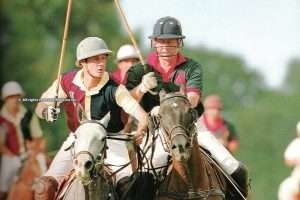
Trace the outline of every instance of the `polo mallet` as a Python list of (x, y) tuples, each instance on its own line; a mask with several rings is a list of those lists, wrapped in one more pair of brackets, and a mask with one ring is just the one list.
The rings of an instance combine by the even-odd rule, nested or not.
[(59, 85), (60, 87), (61, 77), (61, 72), (63, 64), (64, 56), (65, 52), (65, 48), (67, 39), (68, 30), (70, 18), (72, 4), (72, 0), (68, 0), (68, 3), (67, 8), (65, 21), (64, 28), (62, 43), (61, 48), (59, 62), (57, 75), (57, 79), (56, 94), (54, 102), (54, 108), (57, 108), (58, 101)]
[[(120, 15), (125, 26), (126, 30), (133, 45), (136, 50), (141, 63), (143, 65), (144, 69), (145, 72), (146, 70), (146, 68), (145, 61), (138, 47), (132, 31), (130, 27), (127, 19), (122, 8), (121, 7), (119, 0), (114, 0), (115, 4)], [(150, 90), (149, 92), (153, 95), (155, 95), (158, 93)]]

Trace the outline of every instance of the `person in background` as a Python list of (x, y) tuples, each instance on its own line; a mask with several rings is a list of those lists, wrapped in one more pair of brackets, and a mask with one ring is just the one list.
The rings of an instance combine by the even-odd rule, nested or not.
[[(158, 116), (160, 101), (159, 96), (159, 92), (181, 92), (185, 94), (195, 114), (200, 117), (203, 112), (202, 97), (202, 90), (203, 80), (202, 78), (203, 72), (201, 64), (193, 59), (187, 57), (182, 53), (183, 41), (185, 37), (182, 33), (181, 23), (174, 17), (167, 16), (158, 19), (153, 28), (153, 34), (149, 36), (151, 47), (153, 50), (147, 57), (146, 65), (137, 64), (131, 67), (128, 71), (128, 78), (126, 86), (130, 91), (133, 97), (139, 101), (145, 110), (153, 116)], [(199, 145), (208, 150), (212, 156), (220, 165), (239, 185), (244, 196), (248, 196), (248, 171), (245, 165), (234, 158), (228, 150), (223, 145), (218, 142), (216, 138), (209, 133), (199, 131), (197, 122), (195, 123), (198, 133), (197, 137)], [(164, 150), (161, 141), (156, 140), (156, 150), (152, 160), (154, 167), (160, 167), (167, 163), (168, 154)]]
[(21, 99), (25, 94), (21, 86), (18, 82), (14, 81), (9, 81), (3, 85), (1, 93), (1, 97), (4, 102), (0, 112), (0, 151), (1, 157), (0, 178), (0, 199), (6, 199), (7, 193), (16, 175), (22, 164), (22, 160), (26, 158), (24, 156), (27, 149), (26, 142), (36, 138), (42, 138), (42, 131), (37, 117), (24, 107), (22, 103)]
[(117, 65), (115, 71), (113, 71), (110, 75), (111, 79), (117, 83), (117, 84), (121, 84), (125, 85), (127, 82), (127, 73), (128, 71), (133, 65), (138, 63), (139, 61), (139, 57), (137, 52), (133, 45), (129, 44), (125, 44), (120, 47), (117, 52), (116, 61)]
[(278, 199), (281, 200), (298, 200), (300, 195), (300, 143), (300, 121), (299, 121), (296, 126), (297, 136), (287, 147), (284, 153), (284, 161), (287, 166), (293, 167), (293, 170), (290, 176), (287, 178), (280, 184), (278, 194)]
[(202, 131), (208, 131), (212, 133), (230, 152), (234, 153), (238, 150), (239, 146), (239, 139), (238, 139), (235, 127), (222, 116), (223, 104), (222, 100), (221, 99), (218, 95), (208, 95), (204, 100), (204, 114), (200, 117), (199, 122), (199, 126)]
[[(117, 65), (115, 70), (110, 74), (110, 78), (116, 83), (119, 85), (121, 84), (126, 85), (127, 81), (127, 73), (130, 68), (134, 65), (140, 62), (139, 57), (137, 51), (132, 44), (124, 44), (118, 49), (116, 59), (116, 63)], [(123, 120), (127, 122), (123, 130), (123, 132), (127, 133), (133, 131), (136, 127), (136, 123), (134, 123), (134, 119), (133, 119), (127, 115), (124, 115), (124, 111), (122, 116)]]

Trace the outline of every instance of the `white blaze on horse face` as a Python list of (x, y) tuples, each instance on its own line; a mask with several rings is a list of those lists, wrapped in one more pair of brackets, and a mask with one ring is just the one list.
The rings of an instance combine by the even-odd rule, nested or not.
[[(79, 155), (74, 159), (73, 163), (76, 175), (81, 179), (84, 180), (90, 179), (90, 170), (93, 168), (94, 160), (104, 147), (105, 143), (104, 139), (106, 135), (106, 132), (104, 128), (100, 125), (96, 123), (85, 123), (78, 127), (78, 128), (75, 133), (76, 137), (75, 143), (74, 147), (75, 155)], [(88, 153), (83, 153), (85, 152), (90, 152)], [(92, 158), (90, 155), (94, 156)]]
[(191, 150), (189, 142), (186, 137), (185, 137), (182, 135), (178, 135), (174, 137), (172, 141), (172, 153), (176, 161), (186, 161), (190, 158), (191, 154)]
[(178, 106), (178, 104), (174, 102), (173, 104), (172, 102), (172, 107), (175, 108), (179, 107)]

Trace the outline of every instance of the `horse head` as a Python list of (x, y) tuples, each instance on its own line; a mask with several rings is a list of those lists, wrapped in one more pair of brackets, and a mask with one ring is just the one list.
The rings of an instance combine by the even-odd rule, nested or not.
[(160, 127), (162, 128), (165, 138), (167, 144), (169, 149), (172, 154), (173, 158), (178, 161), (185, 161), (189, 159), (191, 155), (191, 151), (196, 137), (194, 122), (196, 118), (195, 111), (191, 107), (190, 103), (186, 96), (180, 93), (171, 93), (165, 94), (161, 93), (160, 96), (160, 104), (159, 113)]
[(102, 166), (105, 154), (105, 143), (106, 131), (104, 126), (100, 122), (92, 120), (89, 120), (82, 123), (77, 129), (75, 133), (76, 139), (74, 145), (74, 152), (75, 158), (74, 156), (73, 164), (75, 171), (77, 177), (81, 180), (83, 184), (88, 184), (92, 180), (95, 170)]

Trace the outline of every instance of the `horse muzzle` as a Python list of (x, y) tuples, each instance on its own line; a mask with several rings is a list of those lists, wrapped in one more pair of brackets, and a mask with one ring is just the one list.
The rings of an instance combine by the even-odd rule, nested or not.
[(187, 138), (182, 135), (177, 135), (173, 137), (171, 145), (172, 150), (171, 151), (173, 155), (175, 160), (178, 161), (187, 161), (191, 156), (191, 146), (190, 142)]
[(74, 164), (75, 173), (76, 175), (81, 181), (84, 185), (90, 182), (92, 178), (92, 173), (94, 169), (94, 162), (90, 157), (83, 154), (82, 154), (75, 159), (73, 164)]

